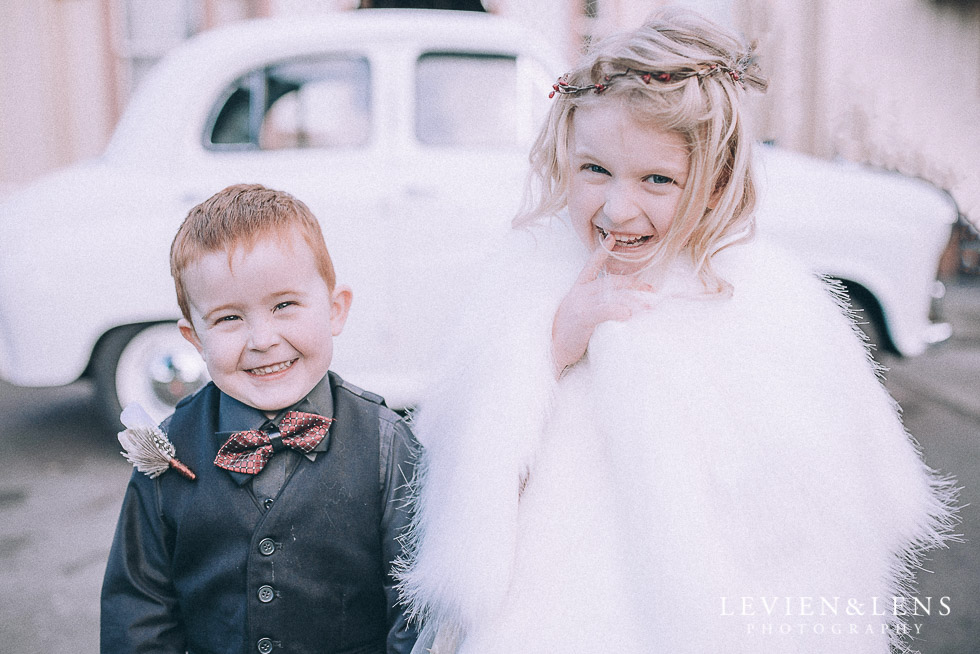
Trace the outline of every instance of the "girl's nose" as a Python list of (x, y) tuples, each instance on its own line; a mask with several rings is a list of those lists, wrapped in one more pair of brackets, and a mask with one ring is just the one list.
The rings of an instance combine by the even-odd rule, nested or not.
[(603, 211), (607, 218), (614, 224), (623, 224), (636, 217), (641, 212), (635, 199), (633, 190), (621, 184), (613, 184), (607, 189)]

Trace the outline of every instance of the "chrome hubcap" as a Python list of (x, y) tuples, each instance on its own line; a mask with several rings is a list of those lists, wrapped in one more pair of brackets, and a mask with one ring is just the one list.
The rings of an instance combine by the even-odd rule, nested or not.
[(173, 406), (183, 397), (195, 391), (205, 384), (207, 380), (206, 366), (199, 357), (185, 353), (168, 353), (154, 359), (148, 363), (147, 375), (154, 393), (159, 400), (168, 405)]

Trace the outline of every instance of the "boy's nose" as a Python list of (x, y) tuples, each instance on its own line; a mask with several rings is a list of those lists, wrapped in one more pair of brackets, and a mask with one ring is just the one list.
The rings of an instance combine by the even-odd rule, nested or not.
[(248, 348), (262, 351), (267, 350), (279, 342), (279, 334), (270, 321), (264, 320), (260, 320), (251, 322), (249, 329)]

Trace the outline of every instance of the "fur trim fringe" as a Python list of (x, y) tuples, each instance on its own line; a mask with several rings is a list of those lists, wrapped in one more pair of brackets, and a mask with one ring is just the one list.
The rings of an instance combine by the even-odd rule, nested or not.
[[(688, 266), (676, 264), (661, 281), (654, 308), (624, 323), (604, 322), (593, 335), (587, 356), (556, 383), (550, 357), (551, 320), (589, 253), (558, 218), (551, 225), (512, 235), (477, 295), (482, 301), (463, 324), (441, 379), (421, 406), (415, 427), (424, 449), (416, 482), (416, 518), (408, 538), (409, 559), (400, 570), (401, 591), (428, 636), (444, 640), (442, 652), (785, 652), (874, 654), (911, 651), (902, 637), (901, 611), (870, 611), (909, 600), (922, 554), (947, 542), (954, 522), (952, 483), (926, 468), (837, 292), (777, 247), (761, 241), (729, 248), (715, 258), (715, 269), (735, 289), (731, 296), (703, 296)], [(766, 633), (766, 624), (827, 624), (829, 633)], [(857, 624), (860, 634), (831, 635), (830, 623)]]

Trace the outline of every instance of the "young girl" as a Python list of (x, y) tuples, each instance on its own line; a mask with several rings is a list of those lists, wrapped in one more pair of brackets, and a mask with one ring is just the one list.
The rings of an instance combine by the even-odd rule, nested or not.
[(441, 384), (422, 405), (416, 424), (423, 446), (411, 559), (402, 575), (402, 590), (425, 629), (417, 651), (531, 653), (887, 652), (904, 647), (905, 617), (914, 607), (912, 576), (922, 550), (941, 545), (950, 526), (950, 487), (925, 467), (837, 295), (790, 256), (753, 235), (754, 188), (742, 104), (746, 88), (765, 88), (749, 52), (733, 37), (693, 14), (670, 12), (654, 15), (638, 30), (607, 39), (556, 84), (551, 115), (531, 154), (540, 187), (468, 310)]

